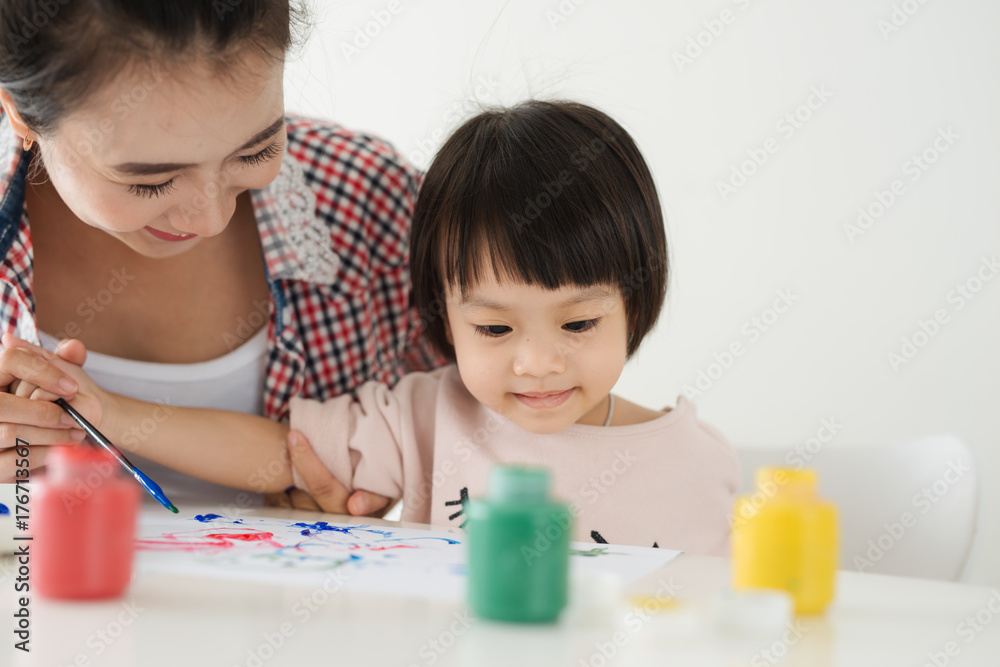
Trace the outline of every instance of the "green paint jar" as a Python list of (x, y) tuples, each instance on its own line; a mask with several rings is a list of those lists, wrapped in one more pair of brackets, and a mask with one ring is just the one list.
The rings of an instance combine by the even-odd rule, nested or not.
[(468, 597), (471, 610), (480, 618), (515, 622), (538, 623), (555, 621), (567, 602), (569, 543), (572, 532), (572, 517), (568, 504), (554, 501), (550, 495), (551, 482), (548, 470), (538, 467), (496, 466), (491, 470), (488, 498), (470, 500), (467, 505)]

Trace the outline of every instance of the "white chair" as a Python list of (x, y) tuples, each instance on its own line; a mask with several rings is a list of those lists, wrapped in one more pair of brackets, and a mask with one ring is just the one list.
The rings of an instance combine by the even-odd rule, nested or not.
[(819, 474), (819, 495), (835, 503), (838, 509), (840, 540), (840, 569), (957, 581), (962, 578), (976, 535), (978, 504), (978, 478), (971, 451), (963, 441), (953, 435), (932, 435), (909, 441), (873, 446), (841, 446), (816, 444), (812, 448), (736, 447), (743, 472), (742, 494), (753, 492), (755, 469), (765, 465), (812, 468)]

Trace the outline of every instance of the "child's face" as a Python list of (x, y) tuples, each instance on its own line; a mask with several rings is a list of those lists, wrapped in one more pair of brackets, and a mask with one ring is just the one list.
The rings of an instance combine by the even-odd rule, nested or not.
[(450, 288), (447, 292), (448, 337), (454, 346), (460, 375), (471, 394), (481, 403), (534, 433), (556, 433), (575, 423), (602, 425), (606, 418), (609, 393), (619, 377), (627, 357), (627, 321), (623, 299), (618, 289), (602, 286), (567, 286), (554, 290), (507, 281), (500, 285), (494, 276), (480, 281), (463, 300), (460, 289)]

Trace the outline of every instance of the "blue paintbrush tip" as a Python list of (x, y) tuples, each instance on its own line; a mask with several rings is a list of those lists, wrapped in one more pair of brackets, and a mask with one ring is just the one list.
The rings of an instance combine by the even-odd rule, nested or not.
[(156, 500), (167, 509), (175, 513), (179, 513), (177, 509), (165, 495), (160, 487), (152, 480), (141, 471), (133, 466), (133, 474), (140, 483), (150, 494)]

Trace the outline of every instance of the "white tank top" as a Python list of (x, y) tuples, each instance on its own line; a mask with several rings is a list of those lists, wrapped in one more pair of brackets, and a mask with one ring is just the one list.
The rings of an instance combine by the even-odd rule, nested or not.
[[(89, 351), (83, 368), (98, 385), (108, 391), (146, 401), (178, 406), (220, 409), (262, 415), (266, 366), (267, 327), (264, 327), (239, 347), (221, 357), (205, 362), (182, 364), (172, 364), (135, 361)], [(260, 495), (244, 492), (198, 480), (151, 461), (139, 455), (125, 452), (129, 459), (160, 486), (171, 501), (183, 511), (180, 503), (238, 503), (248, 498), (253, 505), (260, 505)], [(54, 350), (59, 340), (44, 332), (38, 332), (43, 348)]]

